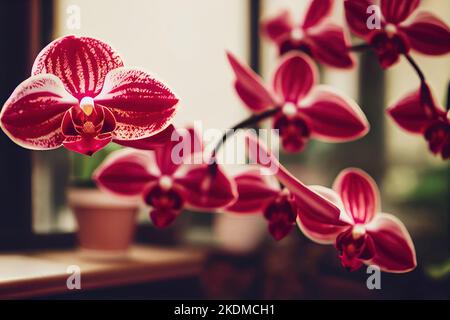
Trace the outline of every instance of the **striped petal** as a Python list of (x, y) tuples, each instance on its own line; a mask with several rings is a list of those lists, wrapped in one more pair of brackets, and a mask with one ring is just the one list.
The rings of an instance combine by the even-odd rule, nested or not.
[(317, 25), (330, 15), (334, 4), (333, 0), (312, 0), (310, 5), (305, 16), (302, 27), (306, 29), (313, 27)]
[(406, 20), (419, 5), (421, 0), (381, 0), (380, 5), (382, 14), (386, 21), (386, 22), (390, 23), (397, 24)]

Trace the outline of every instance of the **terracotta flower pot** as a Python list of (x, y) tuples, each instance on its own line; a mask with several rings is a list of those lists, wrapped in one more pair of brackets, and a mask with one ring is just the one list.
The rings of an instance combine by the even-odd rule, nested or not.
[(112, 256), (125, 253), (133, 240), (136, 226), (136, 220), (139, 204), (137, 200), (133, 200), (117, 197), (113, 195), (105, 193), (97, 189), (79, 188), (72, 188), (68, 190), (68, 203), (75, 215), (78, 226), (78, 240), (81, 248), (94, 254), (92, 256), (101, 255), (108, 255)]

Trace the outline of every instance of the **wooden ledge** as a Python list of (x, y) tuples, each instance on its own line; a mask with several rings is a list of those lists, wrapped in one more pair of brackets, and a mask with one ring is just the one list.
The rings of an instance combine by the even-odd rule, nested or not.
[(204, 252), (183, 248), (175, 249), (141, 246), (134, 246), (125, 258), (117, 259), (105, 258), (101, 260), (95, 260), (87, 256), (85, 252), (79, 250), (49, 251), (18, 254), (0, 254), (0, 299), (27, 298), (74, 292), (67, 288), (67, 280), (73, 272), (68, 266), (79, 266), (81, 273), (81, 290), (85, 290), (135, 284), (197, 275), (201, 272), (205, 254)]

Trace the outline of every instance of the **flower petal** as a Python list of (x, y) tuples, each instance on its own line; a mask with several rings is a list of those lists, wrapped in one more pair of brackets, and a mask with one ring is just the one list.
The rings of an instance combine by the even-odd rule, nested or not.
[(390, 23), (397, 24), (406, 20), (411, 14), (420, 4), (420, 0), (381, 0), (380, 5), (382, 14), (386, 21), (386, 22)]
[(321, 22), (327, 17), (328, 17), (332, 10), (333, 4), (333, 0), (313, 0), (310, 5), (305, 16), (302, 27), (306, 29), (313, 27), (317, 25)]
[(117, 68), (109, 73), (106, 77), (104, 86), (100, 94), (95, 98), (95, 102), (109, 108), (116, 117), (117, 127), (114, 133), (115, 138), (121, 140), (135, 140), (151, 136), (161, 131), (166, 128), (174, 115), (175, 109), (178, 100), (172, 92), (160, 82), (156, 80), (143, 71), (124, 68)]
[(237, 187), (238, 197), (235, 203), (225, 209), (227, 212), (240, 213), (262, 213), (269, 202), (271, 201), (279, 194), (280, 190), (268, 182), (261, 174), (259, 170), (255, 169), (256, 170), (249, 170), (240, 174), (234, 178)]
[(426, 83), (424, 86), (408, 94), (394, 105), (388, 108), (387, 112), (400, 127), (412, 133), (423, 133), (433, 121), (439, 117), (444, 111), (437, 107), (436, 103), (429, 87)]
[(316, 32), (308, 34), (308, 41), (314, 58), (315, 58), (320, 62), (332, 67), (345, 69), (352, 68), (355, 64), (353, 57), (348, 49), (350, 44), (344, 33), (342, 27), (332, 24), (327, 24), (322, 27)]
[(227, 51), (227, 56), (236, 77), (235, 84), (235, 89), (242, 100), (253, 112), (259, 112), (276, 105), (276, 102), (273, 96), (270, 92), (264, 85), (260, 77), (249, 68), (240, 62), (234, 55)]
[(272, 173), (276, 174), (277, 179), (289, 190), (291, 194), (295, 196), (297, 205), (300, 211), (314, 218), (318, 222), (327, 224), (338, 225), (343, 224), (339, 220), (340, 212), (339, 208), (310, 188), (306, 186), (285, 169), (271, 152), (267, 151), (267, 149), (257, 137), (249, 134), (246, 138), (247, 142), (248, 153), (250, 160), (270, 169)]
[(129, 196), (140, 195), (149, 183), (156, 180), (158, 178), (148, 170), (148, 166), (153, 162), (148, 152), (137, 151), (129, 149), (113, 152), (97, 169), (92, 176), (94, 180), (100, 188), (119, 195)]
[(217, 164), (215, 164), (214, 168), (208, 165), (203, 165), (195, 166), (188, 170), (185, 175), (176, 179), (176, 182), (182, 186), (184, 190), (184, 200), (191, 206), (197, 209), (208, 210), (222, 208), (231, 204), (237, 197), (237, 193), (236, 186), (233, 180), (229, 178)]
[(91, 156), (108, 145), (112, 141), (112, 137), (109, 133), (103, 136), (91, 137), (74, 136), (76, 137), (66, 137), (63, 143), (64, 147), (72, 151), (85, 155)]
[(180, 213), (181, 212), (173, 210), (167, 209), (154, 209), (150, 211), (150, 217), (152, 221), (154, 226), (161, 229), (167, 227), (174, 222), (177, 217)]
[(290, 12), (288, 10), (284, 10), (274, 17), (262, 22), (261, 25), (261, 31), (262, 35), (275, 42), (278, 42), (283, 39), (289, 36), (292, 29), (293, 25)]
[(135, 149), (144, 150), (152, 150), (158, 147), (162, 147), (163, 146), (170, 141), (173, 132), (174, 132), (175, 128), (171, 123), (167, 128), (152, 136), (146, 138), (135, 140), (119, 140), (115, 139), (114, 142), (122, 146), (131, 147)]
[(442, 20), (430, 13), (426, 12), (422, 12), (416, 15), (413, 21), (407, 26), (401, 27), (401, 29), (407, 36), (410, 44), (413, 49), (421, 53), (429, 55), (442, 55), (450, 52), (450, 28)]
[(106, 75), (113, 69), (123, 66), (123, 62), (117, 53), (107, 44), (96, 39), (87, 37), (78, 37), (71, 35), (56, 39), (48, 45), (40, 52), (35, 61), (32, 70), (32, 75), (47, 73), (53, 74), (60, 78), (67, 90), (74, 96), (79, 99), (85, 96), (95, 97), (101, 91)]
[(369, 130), (369, 125), (365, 116), (357, 104), (353, 100), (338, 93), (326, 86), (317, 86), (309, 97), (311, 99), (304, 108), (300, 108), (300, 112), (308, 117), (308, 122), (312, 136), (325, 141), (340, 142), (354, 140), (364, 136)]
[(351, 215), (355, 224), (365, 224), (370, 222), (374, 217), (379, 207), (379, 193), (378, 188), (374, 180), (365, 172), (356, 168), (349, 168), (342, 171), (337, 177), (333, 186), (333, 189), (339, 194), (346, 212)]
[(346, 0), (344, 3), (345, 13), (346, 19), (349, 26), (352, 32), (359, 36), (364, 37), (368, 36), (372, 31), (367, 26), (367, 21), (369, 17), (367, 10), (369, 6), (373, 5), (372, 1), (366, 0)]
[(79, 102), (67, 92), (66, 92), (62, 83), (55, 75), (38, 75), (30, 78), (21, 83), (14, 91), (3, 107), (0, 114), (0, 124), (5, 133), (17, 144), (25, 148), (36, 150), (41, 150), (52, 149), (60, 147), (64, 139), (61, 129), (63, 117), (67, 110)]
[[(350, 226), (343, 221), (337, 223), (333, 220), (332, 223), (324, 223), (316, 219), (315, 215), (311, 215), (310, 211), (299, 210), (297, 220), (297, 224), (304, 235), (313, 241), (322, 244), (333, 244), (339, 234), (343, 232), (343, 231)], [(311, 189), (334, 204), (339, 208), (343, 207), (338, 194), (334, 190), (320, 186), (310, 186)]]
[(280, 63), (274, 75), (273, 82), (273, 86), (276, 93), (284, 98), (285, 102), (297, 103), (300, 99), (308, 94), (316, 82), (317, 76), (317, 71), (316, 67), (310, 58), (304, 54), (299, 52), (286, 54)]
[(379, 213), (371, 223), (366, 226), (367, 233), (373, 241), (374, 251), (374, 257), (366, 263), (379, 266), (382, 270), (387, 272), (402, 273), (413, 270), (417, 266), (416, 255), (414, 245), (409, 234), (404, 225), (401, 221), (392, 215), (383, 213)]

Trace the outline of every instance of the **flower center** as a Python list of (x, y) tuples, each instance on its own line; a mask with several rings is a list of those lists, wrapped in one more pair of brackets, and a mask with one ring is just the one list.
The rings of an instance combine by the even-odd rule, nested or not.
[(96, 132), (96, 128), (92, 121), (86, 121), (83, 125), (83, 132), (86, 134), (95, 134)]
[(172, 188), (173, 184), (172, 178), (166, 175), (163, 175), (159, 180), (159, 186), (164, 190), (170, 190)]
[(282, 111), (283, 114), (289, 117), (295, 116), (297, 113), (297, 107), (294, 103), (290, 102), (288, 102), (283, 106)]
[(385, 30), (389, 38), (392, 38), (397, 32), (397, 27), (393, 24), (390, 23), (385, 26)]
[(352, 237), (354, 240), (358, 240), (359, 239), (363, 236), (365, 235), (366, 231), (365, 227), (363, 225), (359, 224), (358, 224), (354, 226), (352, 230)]
[(80, 103), (80, 107), (86, 116), (90, 116), (92, 113), (94, 109), (94, 102), (93, 98), (89, 97), (85, 97), (81, 99)]
[(294, 28), (291, 32), (291, 37), (293, 40), (300, 41), (303, 37), (303, 30), (302, 32), (301, 28)]

